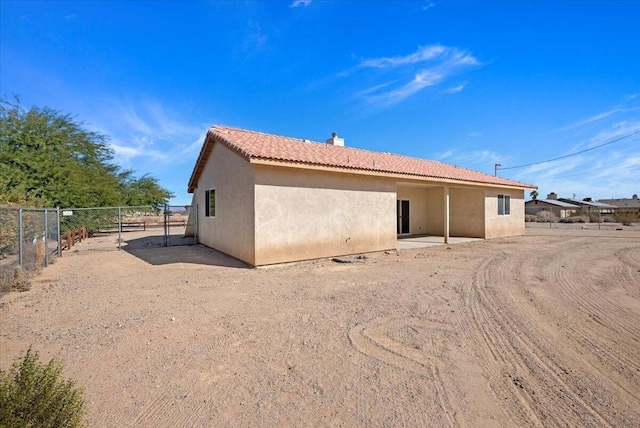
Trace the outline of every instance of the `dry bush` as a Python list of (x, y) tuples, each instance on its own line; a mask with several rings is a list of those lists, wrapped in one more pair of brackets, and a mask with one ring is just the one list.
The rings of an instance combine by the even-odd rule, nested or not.
[(11, 268), (2, 270), (0, 280), (0, 295), (13, 291), (19, 291), (21, 292), (30, 290), (31, 286), (30, 275), (18, 266)]
[(75, 387), (74, 381), (61, 379), (62, 369), (61, 363), (57, 360), (52, 360), (46, 365), (39, 362), (39, 357), (38, 353), (29, 349), (24, 356), (15, 360), (9, 372), (0, 371), (0, 427), (78, 427), (83, 426), (83, 418), (86, 413), (83, 392)]
[(541, 210), (543, 211), (540, 211), (536, 214), (537, 222), (551, 222), (555, 223), (558, 222), (558, 216), (554, 213), (551, 211), (545, 210)]
[(640, 213), (624, 212), (618, 212), (614, 214), (614, 218), (617, 222), (622, 224), (625, 226), (630, 226), (634, 223), (638, 223), (640, 219), (639, 220)]

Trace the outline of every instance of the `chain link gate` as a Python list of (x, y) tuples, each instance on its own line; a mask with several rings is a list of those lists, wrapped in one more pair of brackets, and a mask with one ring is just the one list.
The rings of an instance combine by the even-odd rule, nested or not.
[(16, 272), (16, 268), (20, 268), (28, 274), (35, 272), (40, 268), (48, 266), (51, 260), (60, 255), (59, 238), (59, 210), (55, 208), (12, 207), (2, 206), (0, 210), (0, 295), (10, 289)]
[(198, 225), (197, 216), (197, 205), (164, 205), (164, 247), (170, 246), (193, 245), (198, 243), (197, 238), (197, 229)]

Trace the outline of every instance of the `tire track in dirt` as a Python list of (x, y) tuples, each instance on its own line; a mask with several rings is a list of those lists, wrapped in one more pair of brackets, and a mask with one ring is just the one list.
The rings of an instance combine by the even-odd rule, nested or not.
[[(505, 373), (509, 373), (514, 386), (508, 387), (502, 382), (494, 382), (495, 386), (504, 397), (516, 393), (522, 406), (520, 412), (511, 415), (519, 421), (526, 419), (529, 424), (546, 425), (551, 421), (559, 425), (573, 425), (579, 423), (595, 423), (602, 426), (610, 426), (604, 416), (580, 397), (562, 377), (563, 369), (556, 364), (547, 356), (547, 352), (538, 346), (523, 326), (528, 320), (520, 320), (512, 314), (507, 301), (501, 302), (501, 309), (494, 304), (494, 298), (487, 291), (494, 279), (511, 278), (515, 269), (516, 273), (515, 283), (521, 283), (523, 278), (518, 278), (518, 269), (513, 267), (522, 266), (527, 260), (510, 260), (504, 251), (483, 263), (471, 282), (467, 303), (476, 327), (494, 359), (495, 364), (485, 364), (493, 379), (505, 378)], [(570, 406), (558, 391), (568, 395), (571, 402)], [(589, 419), (584, 419), (585, 414), (591, 415)]]
[(617, 251), (613, 254), (617, 257), (621, 264), (616, 269), (617, 277), (621, 278), (621, 282), (625, 289), (626, 293), (630, 296), (637, 298), (640, 297), (640, 246), (633, 247), (628, 247)]
[(565, 295), (585, 312), (594, 321), (613, 331), (636, 341), (640, 341), (640, 323), (632, 313), (624, 309), (599, 289), (594, 283), (599, 281), (603, 283), (624, 281), (624, 276), (616, 273), (617, 269), (613, 268), (603, 269), (596, 268), (598, 260), (589, 254), (576, 261), (577, 265), (567, 268), (569, 265), (564, 255), (558, 256), (562, 263), (560, 267), (556, 268), (553, 274), (553, 278), (557, 284), (559, 292)]
[(379, 318), (364, 325), (355, 326), (349, 331), (348, 336), (351, 343), (358, 351), (365, 355), (376, 359), (399, 369), (408, 371), (425, 377), (433, 382), (438, 403), (450, 427), (461, 426), (460, 421), (456, 419), (455, 412), (452, 407), (445, 385), (440, 375), (438, 357), (421, 349), (412, 348), (389, 337), (386, 331), (391, 322), (400, 323), (407, 327), (416, 330), (442, 330), (451, 331), (451, 327), (446, 325), (430, 321), (412, 319), (393, 320), (386, 318)]

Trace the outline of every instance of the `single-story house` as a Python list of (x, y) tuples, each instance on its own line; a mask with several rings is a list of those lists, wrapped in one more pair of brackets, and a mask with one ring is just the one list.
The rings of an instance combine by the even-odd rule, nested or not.
[(446, 244), (450, 236), (475, 237), (488, 239), (524, 235), (524, 191), (535, 186), (435, 161), (346, 147), (343, 140), (335, 134), (324, 143), (222, 126), (213, 126), (207, 133), (187, 187), (196, 206), (198, 240), (203, 244), (228, 254), (254, 266), (395, 249), (398, 237), (421, 235), (441, 236)]
[(640, 201), (637, 194), (633, 194), (631, 198), (605, 199), (599, 199), (598, 202), (606, 204), (615, 207), (614, 210), (615, 212), (626, 213), (636, 213), (640, 214)]
[(558, 198), (560, 201), (572, 204), (578, 206), (580, 210), (579, 214), (599, 213), (604, 214), (609, 214), (613, 213), (616, 207), (605, 203), (593, 201), (592, 198), (585, 198), (581, 200), (568, 198)]
[(568, 217), (577, 213), (580, 208), (579, 206), (558, 200), (552, 197), (552, 193), (547, 199), (534, 199), (525, 202), (525, 214), (530, 215), (536, 215), (542, 212), (552, 212), (557, 217), (561, 219)]

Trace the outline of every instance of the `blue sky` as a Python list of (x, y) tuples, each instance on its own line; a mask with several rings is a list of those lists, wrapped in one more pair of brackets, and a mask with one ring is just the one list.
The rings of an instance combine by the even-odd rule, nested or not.
[[(640, 130), (640, 1), (544, 1), (540, 2), (474, 1), (386, 1), (140, 2), (14, 2), (0, 1), (0, 93), (5, 96), (19, 95), (24, 106), (48, 106), (77, 116), (89, 128), (110, 136), (116, 164), (158, 177), (163, 185), (174, 192), (177, 205), (191, 202), (185, 188), (208, 126), (219, 124), (321, 141), (337, 131), (349, 146), (439, 160), (493, 174), (495, 163), (509, 167), (541, 161), (587, 149)], [(554, 190), (564, 197), (625, 198), (640, 192), (640, 133), (629, 138), (561, 161), (499, 171), (499, 175), (538, 185), (541, 197)]]

